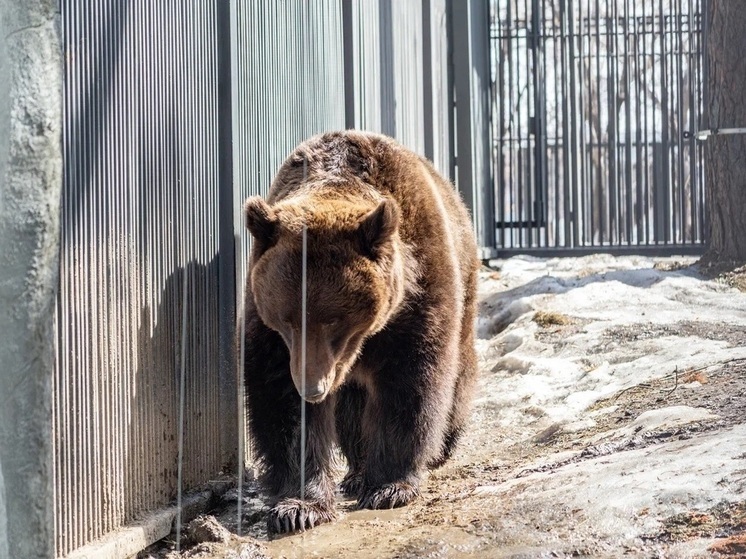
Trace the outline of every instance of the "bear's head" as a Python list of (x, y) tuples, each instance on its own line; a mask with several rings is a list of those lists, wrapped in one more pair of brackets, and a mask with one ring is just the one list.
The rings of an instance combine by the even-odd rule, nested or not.
[[(289, 350), (291, 375), (296, 389), (305, 400), (317, 404), (343, 384), (354, 364), (366, 339), (382, 329), (399, 308), (404, 298), (407, 272), (403, 263), (405, 250), (399, 235), (400, 212), (396, 203), (388, 198), (366, 203), (338, 200), (298, 200), (270, 206), (259, 197), (252, 197), (245, 204), (246, 224), (254, 239), (249, 280), (257, 312), (264, 323), (282, 336)], [(306, 295), (305, 322), (302, 315), (304, 283)], [(305, 274), (303, 253), (304, 237), (306, 245)]]

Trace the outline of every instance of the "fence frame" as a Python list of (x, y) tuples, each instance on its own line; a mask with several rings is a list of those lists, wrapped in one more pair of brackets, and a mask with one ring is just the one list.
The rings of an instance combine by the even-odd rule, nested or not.
[[(579, 9), (586, 20), (622, 28), (635, 18), (646, 18), (640, 36), (647, 32), (653, 47), (635, 44), (635, 51), (618, 50), (627, 47), (627, 39), (618, 39), (618, 30), (609, 31), (608, 37), (593, 30), (546, 28), (547, 0), (491, 0), (490, 14), (494, 19), (499, 6), (525, 25), (525, 35), (503, 35), (501, 44), (512, 43), (514, 51), (523, 51), (522, 79), (528, 84), (528, 109), (509, 107), (499, 93), (512, 85), (496, 82), (502, 78), (497, 60), (497, 37), (490, 38), (491, 67), (495, 73), (490, 115), (494, 123), (504, 118), (503, 110), (519, 120), (528, 117), (529, 135), (521, 136), (509, 131), (510, 141), (525, 141), (526, 174), (520, 181), (533, 183), (523, 187), (506, 182), (499, 165), (498, 150), (515, 150), (503, 147), (500, 132), (490, 126), (495, 137), (492, 152), (495, 205), (481, 211), (491, 215), (496, 231), (494, 246), (501, 255), (524, 254), (560, 256), (600, 252), (618, 254), (702, 254), (707, 244), (707, 232), (702, 165), (702, 148), (681, 134), (700, 125), (707, 94), (705, 81), (706, 61), (702, 47), (707, 25), (703, 19), (705, 0), (696, 0), (683, 9), (672, 3), (670, 15), (660, 16), (625, 2), (606, 2), (609, 14), (594, 11), (582, 0), (563, 0), (550, 6), (571, 20)], [(685, 114), (664, 94), (659, 110), (663, 120), (657, 132), (663, 138), (655, 141), (656, 128), (646, 122), (641, 141), (646, 142), (646, 159), (659, 141), (664, 160), (636, 159), (634, 165), (644, 167), (645, 187), (629, 186), (637, 179), (629, 177), (629, 162), (640, 149), (624, 144), (630, 140), (609, 129), (610, 138), (601, 140), (608, 144), (610, 166), (605, 169), (610, 192), (594, 195), (589, 169), (584, 169), (586, 154), (572, 151), (577, 147), (600, 150), (576, 135), (585, 122), (573, 112), (557, 116), (569, 101), (560, 98), (559, 90), (546, 91), (557, 84), (557, 74), (567, 81), (566, 68), (572, 73), (577, 57), (599, 59), (604, 78), (596, 76), (597, 102), (601, 105), (600, 85), (621, 88), (614, 80), (626, 79), (617, 65), (638, 56), (656, 58), (654, 70), (675, 85), (680, 106), (682, 96), (693, 101)], [(551, 163), (547, 109), (550, 97), (556, 105), (555, 121), (562, 117), (562, 135), (552, 145), (566, 153)], [(552, 212), (548, 211), (549, 164), (566, 166), (563, 157), (569, 157), (571, 175), (564, 167), (559, 176), (566, 184), (552, 186), (552, 192), (564, 193), (564, 201), (555, 198)], [(587, 77), (570, 74), (572, 96), (594, 95), (585, 91)], [(640, 189), (651, 211), (638, 220), (642, 199), (626, 193), (633, 188)], [(569, 49), (569, 63), (544, 49)], [(625, 119), (629, 128), (630, 114), (618, 115), (609, 108), (608, 122)], [(554, 72), (555, 83), (545, 71), (551, 64), (563, 66)], [(673, 136), (666, 129), (668, 118), (677, 120)], [(518, 192), (508, 209), (504, 197), (509, 192)], [(682, 66), (690, 63), (686, 80), (682, 86)], [(655, 164), (658, 171), (650, 179), (646, 178)], [(597, 109), (596, 119), (600, 121), (605, 107)], [(601, 224), (592, 222), (596, 211), (600, 214)], [(609, 23), (610, 13), (621, 19)], [(607, 213), (614, 222), (602, 223)], [(681, 50), (668, 52), (666, 44)], [(522, 201), (519, 192), (526, 188), (526, 194)], [(626, 111), (631, 102), (628, 89)], [(557, 121), (553, 133), (560, 134)], [(545, 48), (546, 40), (555, 41)], [(626, 62), (625, 72), (633, 63)], [(643, 78), (633, 75), (631, 80)]]

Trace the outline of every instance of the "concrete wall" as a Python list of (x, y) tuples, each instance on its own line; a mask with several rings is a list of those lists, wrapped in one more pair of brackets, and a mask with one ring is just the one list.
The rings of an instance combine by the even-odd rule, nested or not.
[(59, 203), (62, 173), (61, 140), (61, 57), (58, 27), (57, 0), (0, 0), (0, 559), (15, 559), (53, 557), (53, 461), (51, 409), (51, 394), (53, 363), (53, 314), (58, 271)]

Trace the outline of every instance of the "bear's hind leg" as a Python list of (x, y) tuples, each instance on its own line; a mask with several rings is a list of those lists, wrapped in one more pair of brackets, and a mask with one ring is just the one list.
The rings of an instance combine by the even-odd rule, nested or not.
[[(441, 451), (453, 393), (453, 364), (449, 360), (436, 358), (443, 352), (437, 341), (428, 347), (428, 341), (420, 339), (420, 348), (425, 350), (415, 357), (406, 349), (414, 346), (399, 337), (400, 352), (388, 352), (390, 356), (376, 375), (374, 389), (368, 394), (363, 421), (363, 427), (368, 448), (363, 479), (363, 487), (358, 500), (358, 508), (381, 509), (405, 506), (419, 496), (420, 475), (426, 467)], [(387, 343), (387, 348), (396, 347), (391, 343)]]
[(462, 348), (460, 373), (455, 385), (453, 401), (448, 420), (448, 427), (445, 433), (444, 442), (441, 454), (429, 463), (429, 468), (437, 468), (442, 466), (452, 455), (470, 417), (474, 392), (478, 375), (478, 371), (476, 353), (472, 345)]
[(474, 340), (474, 321), (476, 313), (476, 284), (477, 280), (475, 268), (467, 280), (466, 295), (464, 302), (464, 314), (461, 324), (461, 332), (459, 344), (459, 353), (458, 376), (455, 383), (453, 398), (441, 453), (430, 462), (429, 467), (434, 468), (442, 466), (452, 455), (470, 417), (473, 397), (478, 377), (478, 360)]
[(366, 399), (366, 393), (363, 387), (353, 384), (346, 384), (340, 390), (336, 397), (337, 398), (335, 414), (337, 435), (339, 444), (348, 464), (348, 471), (339, 486), (344, 495), (354, 497), (358, 496), (362, 488), (365, 457), (365, 442), (362, 430), (362, 420)]

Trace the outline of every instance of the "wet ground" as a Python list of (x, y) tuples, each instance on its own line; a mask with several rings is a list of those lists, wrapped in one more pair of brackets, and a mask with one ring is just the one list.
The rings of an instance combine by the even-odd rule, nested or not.
[[(266, 506), (255, 482), (247, 483), (242, 496), (242, 538), (236, 537), (238, 491), (228, 491), (210, 518), (201, 520), (204, 530), (185, 543), (187, 550), (178, 555), (166, 541), (141, 557), (341, 558), (658, 557), (746, 557), (746, 354), (733, 352), (746, 346), (746, 323), (699, 319), (683, 299), (680, 319), (664, 323), (642, 321), (592, 329), (597, 320), (579, 312), (536, 310), (537, 303), (549, 299), (515, 299), (524, 287), (506, 282), (491, 296), (501, 316), (481, 343), (483, 377), (471, 427), (453, 460), (427, 477), (420, 500), (408, 507), (389, 511), (354, 511), (354, 502), (339, 499), (340, 520), (309, 532), (268, 540), (265, 527)], [(566, 420), (553, 420), (552, 408), (574, 402), (572, 394), (534, 405), (528, 396), (514, 402), (515, 411), (507, 409), (502, 391), (546, 357), (568, 356), (584, 370), (577, 385), (581, 391), (615, 378), (613, 368), (633, 364), (661, 371), (661, 363), (639, 353), (643, 347), (663, 355), (672, 339), (715, 345), (723, 351), (696, 367), (664, 361), (665, 374), (640, 374)], [(685, 264), (661, 260), (654, 269), (665, 280), (668, 274), (697, 274)], [(500, 282), (500, 272), (484, 272), (485, 281)], [(514, 353), (535, 343), (536, 362), (530, 360), (531, 352)], [(736, 289), (724, 292), (723, 297), (744, 298)], [(500, 301), (500, 290), (513, 299)], [(706, 290), (720, 289), (709, 281)], [(741, 281), (729, 276), (730, 286)]]

